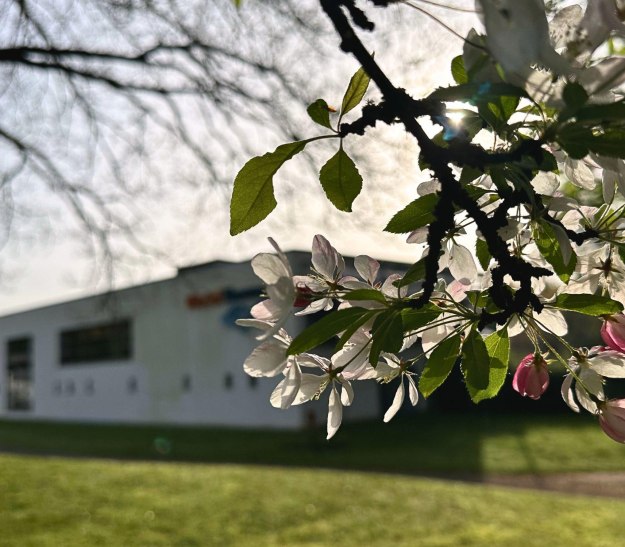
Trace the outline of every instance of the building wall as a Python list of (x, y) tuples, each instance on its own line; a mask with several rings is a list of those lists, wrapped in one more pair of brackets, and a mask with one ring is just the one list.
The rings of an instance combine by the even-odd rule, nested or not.
[[(243, 372), (242, 363), (258, 343), (254, 338), (256, 332), (233, 325), (237, 317), (248, 316), (250, 307), (258, 300), (259, 284), (248, 264), (213, 263), (200, 267), (184, 269), (173, 279), (4, 317), (0, 319), (0, 416), (14, 418), (138, 423), (142, 422), (295, 428), (306, 424), (310, 414), (306, 405), (284, 411), (272, 408), (268, 397), (280, 378), (252, 380)], [(126, 360), (61, 365), (60, 333), (65, 330), (106, 324), (121, 319), (131, 319), (133, 356)], [(32, 408), (27, 411), (7, 410), (7, 341), (25, 336), (32, 337)], [(357, 390), (355, 407), (346, 413), (346, 418), (374, 417), (380, 414), (375, 386), (361, 386), (368, 388)], [(303, 260), (303, 255), (293, 254), (292, 260)]]

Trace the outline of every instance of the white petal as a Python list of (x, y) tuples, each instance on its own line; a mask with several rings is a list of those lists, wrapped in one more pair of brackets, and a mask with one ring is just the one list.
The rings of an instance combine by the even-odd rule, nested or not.
[(417, 192), (419, 196), (422, 196), (434, 193), (440, 190), (441, 188), (440, 182), (436, 179), (432, 179), (421, 183), (417, 186)]
[(407, 287), (397, 288), (392, 284), (401, 279), (402, 279), (402, 275), (398, 274), (391, 274), (384, 282), (380, 290), (384, 294), (391, 297), (396, 298), (402, 298), (406, 296), (407, 292)]
[(541, 313), (534, 315), (539, 327), (542, 329), (559, 336), (564, 336), (568, 331), (568, 326), (564, 317), (560, 311), (546, 308), (544, 308)]
[(572, 389), (572, 383), (574, 378), (571, 374), (567, 374), (562, 384), (561, 388), (561, 392), (563, 399), (568, 406), (574, 411), (578, 413), (581, 411), (575, 400)]
[(323, 235), (316, 235), (313, 240), (312, 251), (312, 264), (316, 271), (328, 280), (334, 280), (341, 276), (344, 270), (344, 261), (341, 256)]
[(282, 308), (268, 298), (258, 303), (251, 308), (251, 314), (254, 319), (266, 322), (270, 321), (272, 322), (278, 320), (281, 316), (282, 312)]
[(245, 360), (243, 368), (248, 375), (255, 377), (272, 377), (283, 371), (287, 364), (286, 347), (284, 344), (272, 339), (260, 345), (252, 351), (249, 357)]
[(552, 173), (541, 172), (532, 179), (531, 184), (536, 191), (541, 194), (550, 196), (557, 190), (559, 186), (559, 182), (556, 175)]
[(263, 320), (247, 318), (236, 319), (235, 323), (239, 326), (245, 327), (256, 328), (262, 330), (267, 330), (272, 328), (273, 324), (267, 321)]
[(579, 384), (579, 382), (576, 382), (575, 387), (575, 393), (579, 402), (581, 406), (592, 414), (596, 414), (598, 410), (596, 403), (590, 398), (588, 394)]
[(359, 255), (354, 260), (354, 265), (359, 275), (371, 285), (373, 285), (378, 274), (380, 267), (379, 262), (366, 255)]
[(416, 406), (417, 405), (419, 396), (418, 391), (413, 379), (410, 375), (407, 375), (406, 377), (408, 381), (409, 395), (412, 406)]
[(252, 259), (251, 264), (255, 274), (266, 284), (269, 285), (276, 283), (281, 278), (285, 277), (290, 278), (291, 274), (290, 269), (278, 255), (267, 253), (260, 253)]
[(589, 366), (600, 375), (609, 378), (625, 378), (625, 354), (614, 351), (605, 351), (592, 358), (588, 362)]
[(354, 392), (350, 382), (346, 381), (341, 382), (342, 387), (341, 394), (341, 402), (343, 406), (351, 406), (354, 396)]
[(299, 316), (307, 315), (317, 313), (321, 311), (328, 311), (333, 308), (333, 303), (332, 299), (328, 298), (323, 298), (313, 302), (303, 309), (295, 313), (294, 315)]
[(286, 409), (291, 406), (300, 389), (302, 373), (299, 367), (296, 363), (292, 363), (287, 372), (284, 379), (275, 388), (270, 397), (271, 405), (277, 408)]
[(419, 244), (426, 243), (428, 234), (428, 227), (422, 227), (410, 233), (406, 239), (406, 243), (413, 244)]
[(394, 397), (392, 404), (386, 412), (383, 419), (384, 422), (387, 423), (394, 417), (402, 405), (404, 398), (404, 391), (403, 378), (400, 378), (399, 385)]
[(477, 268), (472, 253), (464, 246), (453, 243), (448, 266), (452, 276), (456, 279), (466, 279), (473, 282), (477, 277)]
[(583, 160), (579, 160), (567, 158), (564, 165), (564, 170), (565, 174), (573, 184), (584, 189), (591, 190), (596, 186), (595, 178), (593, 172)]
[(295, 398), (292, 403), (294, 405), (298, 405), (309, 401), (319, 394), (321, 391), (322, 384), (327, 380), (327, 375), (320, 376), (304, 373), (301, 376), (300, 388)]
[(335, 387), (333, 386), (330, 394), (327, 421), (327, 441), (338, 431), (342, 421), (342, 407), (339, 396)]

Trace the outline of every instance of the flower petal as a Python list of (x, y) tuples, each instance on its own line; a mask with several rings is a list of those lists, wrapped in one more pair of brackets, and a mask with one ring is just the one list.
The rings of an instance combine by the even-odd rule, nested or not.
[(394, 417), (402, 405), (404, 398), (404, 391), (403, 378), (400, 378), (399, 385), (394, 397), (392, 404), (386, 412), (383, 419), (384, 422), (387, 423)]
[(340, 427), (342, 420), (342, 407), (340, 398), (335, 387), (333, 386), (330, 394), (327, 421), (327, 440), (333, 437)]
[(243, 367), (245, 372), (252, 377), (272, 377), (283, 371), (287, 364), (286, 347), (285, 345), (276, 340), (272, 339), (265, 342), (255, 348), (245, 361)]

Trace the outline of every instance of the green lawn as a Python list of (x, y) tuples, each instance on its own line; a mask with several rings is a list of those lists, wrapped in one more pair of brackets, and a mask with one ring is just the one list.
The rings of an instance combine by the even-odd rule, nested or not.
[(625, 535), (625, 502), (464, 484), (402, 476), (326, 470), (307, 470), (248, 466), (85, 460), (0, 455), (0, 545), (5, 547), (142, 546), (291, 546), (295, 545), (422, 546), (494, 545), (517, 546), (547, 545), (604, 546), (621, 545)]
[(492, 472), (497, 473), (538, 473), (625, 470), (625, 447), (608, 439), (591, 416), (570, 415), (457, 415), (429, 414), (395, 420), (389, 423), (346, 424), (329, 443), (323, 430), (291, 432), (202, 428), (144, 426), (130, 427), (0, 421), (0, 450), (13, 450), (37, 453), (168, 461), (172, 460), (223, 463), (261, 464), (371, 470), (414, 473)]

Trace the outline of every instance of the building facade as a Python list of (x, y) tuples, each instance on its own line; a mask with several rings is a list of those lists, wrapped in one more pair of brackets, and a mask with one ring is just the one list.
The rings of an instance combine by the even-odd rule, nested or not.
[[(314, 404), (282, 410), (272, 408), (268, 397), (279, 379), (250, 378), (243, 372), (242, 363), (257, 344), (254, 330), (235, 326), (235, 319), (249, 316), (249, 309), (259, 298), (261, 287), (248, 262), (242, 263), (215, 262), (181, 269), (174, 278), (6, 316), (0, 318), (1, 343), (0, 368), (4, 373), (0, 381), (0, 417), (12, 419), (109, 422), (198, 424), (228, 426), (296, 428), (325, 421), (327, 394)], [(345, 420), (378, 417), (381, 412), (379, 392), (372, 382), (364, 382), (357, 391), (353, 406), (345, 410)], [(292, 252), (287, 253), (295, 271), (308, 271), (310, 256), (306, 253)], [(305, 319), (298, 319), (290, 327), (294, 332), (305, 325)]]

